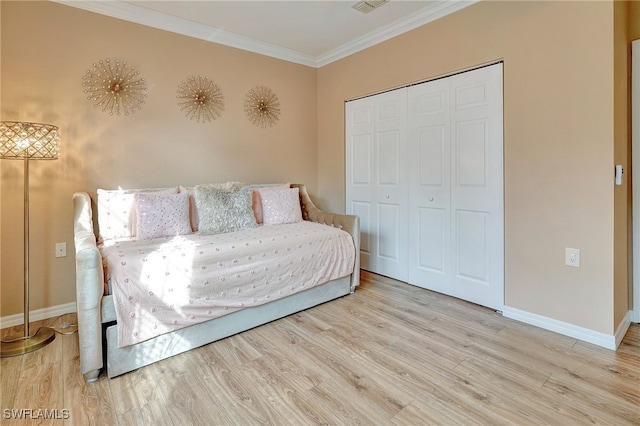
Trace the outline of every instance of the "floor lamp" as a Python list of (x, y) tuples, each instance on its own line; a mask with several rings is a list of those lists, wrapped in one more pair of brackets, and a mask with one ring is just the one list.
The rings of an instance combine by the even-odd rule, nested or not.
[(39, 328), (33, 335), (30, 334), (29, 319), (29, 160), (39, 159), (57, 159), (59, 152), (59, 136), (58, 127), (52, 125), (36, 123), (5, 121), (0, 121), (0, 159), (22, 159), (24, 163), (24, 332), (23, 336), (10, 337), (0, 342), (0, 357), (15, 356), (34, 351), (52, 342), (55, 338), (55, 333), (53, 329), (44, 327)]

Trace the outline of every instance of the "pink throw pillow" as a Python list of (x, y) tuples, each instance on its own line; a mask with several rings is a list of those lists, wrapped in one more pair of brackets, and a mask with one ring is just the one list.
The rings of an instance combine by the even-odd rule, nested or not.
[(269, 186), (263, 187), (253, 188), (252, 197), (252, 209), (253, 209), (257, 224), (263, 224), (263, 211), (260, 192), (262, 190), (273, 190), (290, 189), (290, 183), (285, 183), (287, 184)]
[(189, 217), (189, 200), (187, 192), (172, 195), (168, 195), (148, 193), (134, 193), (137, 224), (136, 238), (140, 240), (171, 236), (183, 235), (191, 233), (191, 229)]
[(299, 188), (292, 188), (288, 189), (281, 189), (277, 190), (273, 189), (259, 190), (262, 203), (263, 217), (263, 223), (267, 225), (284, 224), (302, 222), (302, 217), (299, 196)]

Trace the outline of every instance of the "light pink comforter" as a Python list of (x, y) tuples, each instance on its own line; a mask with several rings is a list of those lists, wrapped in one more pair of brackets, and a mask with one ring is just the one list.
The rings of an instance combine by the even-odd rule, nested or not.
[(351, 274), (354, 267), (355, 251), (352, 239), (347, 232), (325, 225), (305, 221), (293, 224), (266, 226), (244, 231), (204, 236), (198, 234), (149, 240), (123, 240), (106, 242), (101, 248), (111, 281), (118, 324), (118, 347), (128, 346), (168, 332), (224, 315), (246, 307), (255, 306), (305, 290), (328, 281)]

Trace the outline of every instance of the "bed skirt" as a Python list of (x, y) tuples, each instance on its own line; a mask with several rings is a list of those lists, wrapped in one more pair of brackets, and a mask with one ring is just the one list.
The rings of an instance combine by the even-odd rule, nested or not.
[(107, 327), (107, 376), (112, 378), (136, 369), (207, 344), (255, 327), (349, 294), (351, 291), (350, 276), (346, 276), (272, 302), (259, 306), (247, 308), (212, 320), (197, 324), (156, 337), (135, 345), (119, 348), (117, 344), (117, 324)]

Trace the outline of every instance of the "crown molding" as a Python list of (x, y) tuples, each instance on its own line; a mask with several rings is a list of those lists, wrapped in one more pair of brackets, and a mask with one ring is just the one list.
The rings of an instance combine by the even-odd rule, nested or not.
[(481, 0), (439, 0), (415, 13), (349, 42), (339, 47), (317, 57), (264, 42), (220, 29), (155, 11), (132, 4), (120, 1), (62, 0), (50, 0), (56, 3), (155, 28), (168, 31), (235, 48), (315, 68), (321, 67), (445, 16), (460, 10)]
[(448, 15), (463, 9), (480, 1), (481, 0), (437, 0), (413, 14), (407, 16), (362, 36), (348, 42), (339, 47), (319, 56), (316, 63), (316, 67), (319, 68), (375, 45), (395, 37)]
[(50, 0), (57, 3), (131, 22), (223, 45), (312, 67), (316, 67), (316, 58), (312, 56), (303, 54), (294, 50), (281, 47), (254, 39), (188, 20), (172, 16), (135, 5), (119, 1), (87, 1), (65, 0)]

